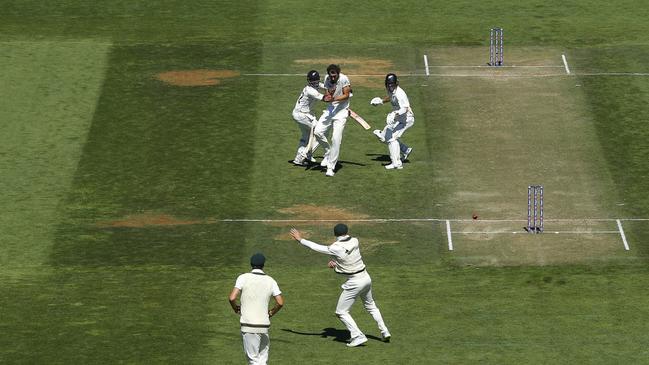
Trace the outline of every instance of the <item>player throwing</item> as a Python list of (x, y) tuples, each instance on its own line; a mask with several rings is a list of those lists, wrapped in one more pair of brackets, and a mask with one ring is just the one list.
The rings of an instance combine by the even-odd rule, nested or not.
[(389, 170), (403, 168), (402, 161), (405, 161), (411, 153), (413, 149), (402, 142), (401, 138), (406, 130), (413, 126), (415, 121), (414, 114), (410, 106), (408, 97), (404, 90), (399, 86), (397, 75), (393, 73), (388, 73), (385, 79), (385, 86), (388, 94), (385, 98), (376, 97), (371, 100), (370, 104), (377, 106), (389, 101), (393, 110), (386, 116), (386, 127), (382, 130), (375, 130), (373, 131), (380, 141), (388, 145), (391, 163), (384, 167)]
[(300, 232), (293, 227), (290, 231), (290, 235), (303, 245), (317, 252), (332, 256), (328, 266), (337, 273), (343, 275), (346, 279), (342, 286), (343, 291), (339, 298), (335, 313), (351, 334), (351, 339), (347, 346), (354, 347), (367, 342), (367, 338), (359, 328), (350, 313), (351, 308), (357, 298), (361, 299), (366, 310), (373, 318), (377, 324), (384, 342), (390, 342), (391, 335), (385, 324), (379, 309), (375, 303), (372, 294), (372, 282), (361, 256), (358, 239), (348, 235), (348, 227), (344, 224), (337, 224), (334, 228), (335, 242), (328, 246), (322, 245), (303, 238)]
[(314, 104), (318, 101), (330, 102), (332, 95), (319, 93), (318, 89), (324, 87), (320, 80), (320, 75), (316, 70), (312, 70), (307, 73), (307, 82), (296, 102), (292, 114), (292, 116), (301, 131), (301, 135), (293, 164), (302, 166), (314, 161), (312, 155), (313, 151), (318, 147), (319, 143), (314, 137), (313, 132), (317, 119), (313, 111)]

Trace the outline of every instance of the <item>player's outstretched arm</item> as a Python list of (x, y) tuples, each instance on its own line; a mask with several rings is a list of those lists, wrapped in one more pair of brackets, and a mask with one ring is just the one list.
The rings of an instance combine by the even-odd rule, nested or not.
[(301, 244), (317, 252), (331, 255), (332, 254), (337, 254), (331, 251), (330, 250), (330, 246), (327, 246), (319, 244), (303, 238), (303, 237), (300, 231), (292, 227), (289, 233), (292, 237)]

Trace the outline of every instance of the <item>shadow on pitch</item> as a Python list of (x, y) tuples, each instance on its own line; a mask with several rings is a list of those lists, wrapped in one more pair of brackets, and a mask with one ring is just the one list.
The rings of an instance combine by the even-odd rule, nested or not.
[(386, 162), (390, 162), (390, 156), (385, 154), (366, 154), (366, 156), (372, 157), (372, 160), (375, 161)]
[[(326, 172), (326, 167), (322, 167), (319, 162), (311, 163), (313, 162), (308, 162), (303, 165), (297, 165), (293, 164), (293, 160), (287, 160), (288, 163), (300, 168), (304, 168), (306, 170), (321, 172)], [(347, 161), (339, 160), (334, 170), (336, 173), (343, 169), (345, 165), (366, 166), (366, 164), (351, 161)]]
[(320, 332), (302, 332), (289, 329), (282, 329), (283, 331), (288, 332), (294, 334), (308, 336), (319, 336), (323, 338), (333, 338), (334, 341), (341, 342), (347, 342), (350, 338), (350, 332), (347, 330), (343, 330), (332, 328), (325, 328)]
[[(372, 157), (372, 161), (386, 162), (390, 163), (391, 161), (390, 156), (385, 154), (366, 154), (366, 156)], [(405, 165), (405, 163), (410, 163), (409, 159), (406, 159), (402, 161)]]
[[(329, 327), (330, 328), (325, 328), (320, 332), (302, 332), (289, 329), (282, 329), (282, 331), (288, 332), (294, 334), (308, 336), (319, 336), (323, 338), (333, 338), (333, 341), (346, 343), (350, 340), (351, 336), (349, 330), (342, 330)], [(382, 341), (382, 339), (378, 337), (366, 334), (366, 337), (373, 340)]]

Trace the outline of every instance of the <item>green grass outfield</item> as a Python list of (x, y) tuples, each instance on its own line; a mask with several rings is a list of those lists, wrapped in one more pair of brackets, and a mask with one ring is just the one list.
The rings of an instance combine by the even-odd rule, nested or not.
[[(649, 127), (649, 65), (649, 5), (639, 1), (516, 2), (474, 1), (331, 2), (318, 4), (296, 1), (103, 2), (67, 1), (0, 1), (0, 205), (0, 362), (48, 364), (245, 363), (237, 321), (226, 300), (238, 274), (247, 271), (250, 254), (261, 250), (268, 256), (266, 272), (276, 278), (286, 298), (286, 308), (272, 320), (270, 363), (457, 364), (639, 364), (647, 362), (649, 222)], [(389, 107), (371, 108), (368, 100), (383, 93), (382, 80), (386, 72), (396, 71), (416, 113), (416, 123), (403, 139), (415, 149), (403, 171), (384, 171), (387, 148), (349, 119), (345, 132), (339, 173), (330, 180), (321, 171), (291, 166), (299, 132), (289, 115), (309, 69), (324, 70), (329, 62), (339, 62), (354, 86), (353, 108), (379, 129)], [(374, 283), (374, 294), (394, 338), (389, 345), (378, 341), (379, 332), (358, 303), (352, 314), (371, 339), (365, 347), (349, 349), (343, 344), (347, 333), (333, 314), (341, 281), (326, 268), (327, 258), (290, 241), (287, 230), (295, 225), (316, 241), (330, 243), (333, 224), (344, 220), (359, 239)], [(527, 185), (538, 183), (545, 185), (546, 234), (524, 235)], [(487, 68), (489, 27), (505, 28), (505, 65), (519, 67)], [(205, 86), (180, 86), (169, 83), (168, 72), (213, 71)], [(625, 249), (617, 220), (623, 226), (629, 249)], [(428, 55), (430, 77), (425, 76), (423, 56)], [(565, 54), (571, 72), (567, 74), (561, 56)]]

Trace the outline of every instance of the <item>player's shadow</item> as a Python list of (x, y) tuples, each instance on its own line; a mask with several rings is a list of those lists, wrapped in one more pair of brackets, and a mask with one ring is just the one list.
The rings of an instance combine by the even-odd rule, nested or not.
[[(300, 168), (305, 168), (303, 169), (312, 171), (321, 172), (326, 172), (327, 168), (322, 166), (321, 166), (319, 162), (309, 162), (304, 165), (294, 165), (292, 160), (287, 160), (288, 163)], [(366, 166), (366, 164), (351, 161), (347, 161), (339, 160), (334, 170), (336, 173), (343, 169), (345, 165)]]
[[(366, 154), (366, 156), (371, 157), (373, 161), (386, 162), (391, 162), (390, 156), (385, 154)], [(405, 163), (409, 163), (411, 162), (407, 159), (406, 159), (401, 162)]]
[(303, 332), (297, 331), (290, 329), (281, 329), (284, 331), (295, 334), (307, 336), (319, 336), (323, 338), (333, 338), (333, 341), (342, 342), (347, 342), (350, 338), (350, 332), (347, 330), (343, 330), (332, 328), (324, 328), (322, 331), (317, 333), (313, 332)]
[(387, 162), (391, 161), (389, 155), (381, 154), (366, 154), (366, 156), (373, 157), (372, 160), (375, 161)]
[[(282, 331), (300, 335), (309, 336), (319, 336), (323, 338), (333, 338), (333, 341), (340, 342), (348, 342), (351, 337), (349, 330), (342, 330), (329, 327), (330, 328), (324, 328), (321, 332), (317, 333), (309, 332), (303, 332), (297, 331), (290, 329), (282, 329)], [(382, 339), (378, 337), (366, 334), (366, 337), (373, 340), (382, 341)]]

